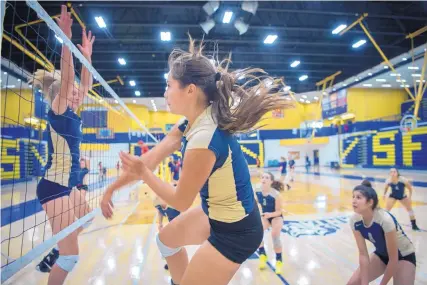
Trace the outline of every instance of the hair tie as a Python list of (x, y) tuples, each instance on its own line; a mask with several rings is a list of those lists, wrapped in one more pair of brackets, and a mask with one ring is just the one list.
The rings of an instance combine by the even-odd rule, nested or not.
[(215, 75), (215, 82), (219, 81), (221, 78), (221, 73), (219, 72), (218, 71)]

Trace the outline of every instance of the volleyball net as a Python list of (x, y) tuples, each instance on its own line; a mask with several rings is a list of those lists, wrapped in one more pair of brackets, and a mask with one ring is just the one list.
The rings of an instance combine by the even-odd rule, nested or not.
[[(119, 97), (123, 82), (119, 75), (113, 78), (104, 78), (81, 53), (75, 44), (81, 44), (84, 23), (75, 10), (68, 6), (75, 24), (72, 29), (73, 35), (70, 41), (54, 20), (60, 15), (49, 15), (37, 1), (1, 1), (3, 22), (1, 53), (1, 133), (0, 141), (1, 153), (1, 251), (2, 283), (25, 266), (51, 248), (60, 240), (94, 217), (99, 211), (98, 206), (106, 187), (120, 175), (119, 151), (141, 154), (138, 142), (143, 141), (151, 146), (155, 145), (162, 136), (150, 134), (145, 125)], [(74, 111), (81, 120), (83, 135), (80, 142), (79, 169), (74, 168), (70, 171), (81, 173), (82, 169), (87, 168), (89, 172), (81, 182), (88, 186), (84, 201), (74, 201), (73, 209), (76, 214), (86, 202), (90, 209), (84, 213), (70, 226), (53, 236), (49, 221), (36, 195), (37, 183), (45, 174), (50, 163), (48, 154), (55, 150), (54, 163), (59, 164), (71, 163), (72, 158), (61, 158), (67, 155), (63, 141), (54, 136), (48, 122), (48, 113), (51, 107), (50, 95), (61, 89), (61, 66), (63, 45), (70, 50), (72, 57), (67, 63), (74, 66), (75, 79), (72, 85), (77, 89), (80, 84), (84, 67), (93, 77), (93, 87), (84, 98), (83, 103)], [(50, 77), (55, 84), (43, 91), (44, 85), (39, 83), (41, 73), (43, 78)], [(56, 182), (67, 186), (68, 175), (57, 173)], [(66, 127), (61, 134), (71, 136)], [(69, 116), (67, 111), (59, 116)], [(62, 10), (58, 5), (57, 13)], [(51, 139), (53, 146), (48, 145)], [(162, 167), (158, 175), (162, 175)]]

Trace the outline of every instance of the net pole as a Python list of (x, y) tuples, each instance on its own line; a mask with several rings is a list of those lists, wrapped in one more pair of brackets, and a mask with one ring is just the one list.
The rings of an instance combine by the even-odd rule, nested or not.
[(107, 83), (103, 78), (96, 70), (81, 53), (53, 20), (49, 15), (36, 0), (26, 0), (27, 5), (35, 11), (39, 17), (45, 21), (48, 27), (52, 30), (63, 40), (63, 44), (67, 46), (75, 57), (88, 69), (92, 76), (96, 77), (99, 82), (112, 97), (118, 101), (118, 102), (130, 116), (154, 141), (154, 142), (158, 142), (157, 138), (151, 134), (148, 130), (133, 113), (115, 92)]

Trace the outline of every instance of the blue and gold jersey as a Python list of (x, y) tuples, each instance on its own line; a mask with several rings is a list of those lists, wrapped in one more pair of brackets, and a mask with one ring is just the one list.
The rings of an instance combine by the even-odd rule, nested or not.
[(276, 198), (281, 194), (276, 190), (272, 188), (271, 188), (268, 194), (264, 196), (261, 190), (257, 191), (256, 192), (256, 196), (259, 204), (261, 205), (263, 214), (264, 213), (271, 213), (276, 211)]
[(414, 248), (412, 243), (406, 235), (394, 216), (386, 210), (377, 207), (374, 211), (373, 218), (370, 225), (365, 225), (361, 215), (355, 214), (350, 218), (350, 224), (353, 231), (359, 231), (364, 238), (365, 239), (370, 241), (375, 247), (377, 252), (383, 256), (388, 256), (385, 234), (394, 230), (396, 231), (397, 237), (397, 243), (399, 256), (406, 256), (414, 252)]
[(60, 115), (55, 114), (52, 110), (49, 110), (47, 117), (48, 123), (47, 132), (48, 130), (48, 161), (46, 166), (45, 179), (67, 187), (71, 188), (77, 185), (79, 181), (80, 171), (80, 165), (79, 161), (80, 153), (80, 144), (82, 140), (82, 125), (81, 118), (68, 107), (64, 113)]
[(386, 185), (391, 188), (391, 195), (396, 196), (404, 196), (405, 192), (406, 185), (408, 182), (408, 180), (402, 176), (399, 176), (397, 183), (393, 183), (390, 178), (386, 180)]
[(231, 223), (239, 221), (249, 214), (253, 209), (255, 201), (248, 166), (236, 137), (228, 132), (219, 129), (212, 116), (210, 105), (196, 120), (192, 126), (188, 126), (188, 121), (184, 120), (179, 124), (179, 128), (183, 133), (181, 152), (184, 158), (186, 150), (197, 149), (209, 149), (215, 154), (216, 160), (212, 172), (200, 191), (201, 200), (203, 209), (210, 219), (222, 222)]

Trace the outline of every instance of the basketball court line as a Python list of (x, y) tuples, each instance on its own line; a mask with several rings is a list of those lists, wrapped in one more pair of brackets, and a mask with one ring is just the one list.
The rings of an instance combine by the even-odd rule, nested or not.
[[(269, 267), (273, 272), (282, 282), (282, 283), (286, 285), (290, 285), (290, 283), (286, 280), (282, 274), (277, 274), (275, 273), (275, 269), (273, 265), (268, 261), (267, 260), (267, 264)], [(253, 255), (257, 256), (256, 257), (256, 259), (259, 259), (259, 255), (256, 251)], [(252, 257), (251, 259), (253, 259)], [(249, 261), (249, 258), (248, 259)]]

